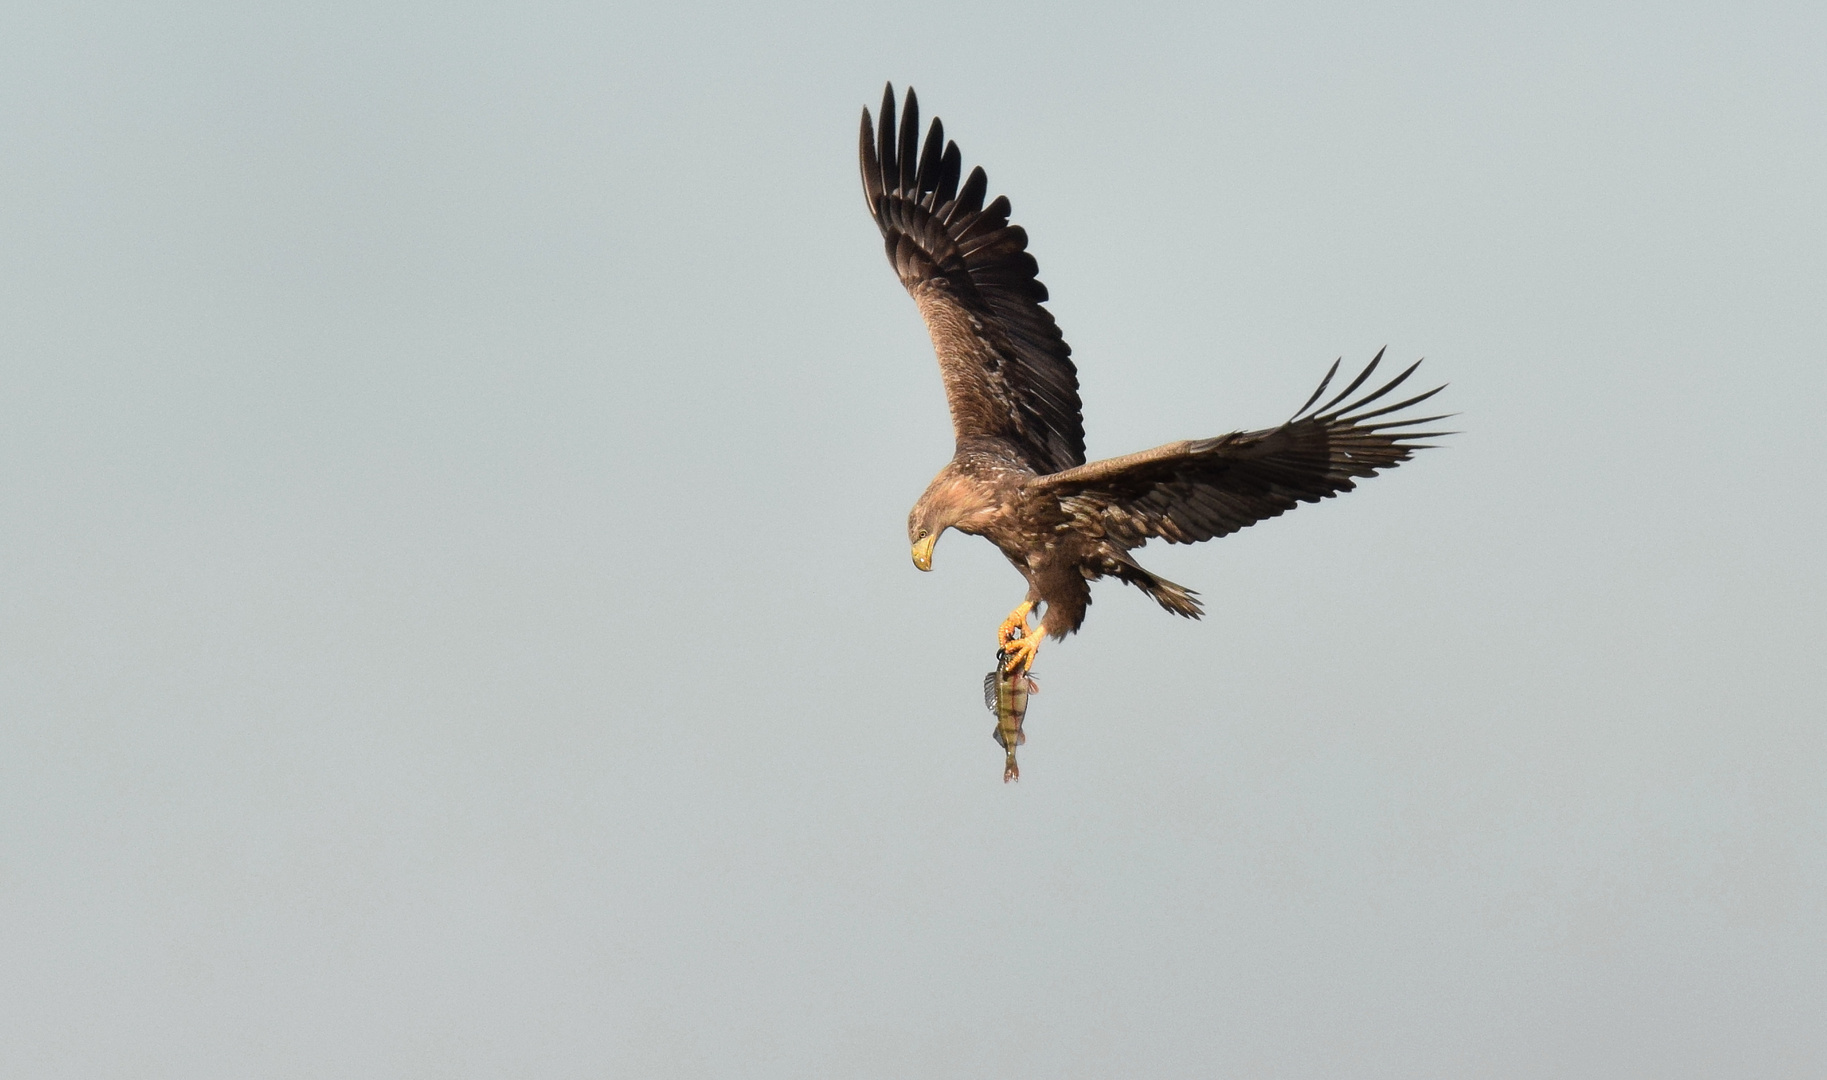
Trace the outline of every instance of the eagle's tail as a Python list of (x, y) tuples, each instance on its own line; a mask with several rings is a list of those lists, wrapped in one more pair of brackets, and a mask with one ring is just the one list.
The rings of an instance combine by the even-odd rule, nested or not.
[(1115, 576), (1143, 591), (1168, 611), (1188, 618), (1197, 619), (1202, 616), (1202, 606), (1195, 591), (1157, 576), (1132, 562), (1125, 560), (1116, 570)]

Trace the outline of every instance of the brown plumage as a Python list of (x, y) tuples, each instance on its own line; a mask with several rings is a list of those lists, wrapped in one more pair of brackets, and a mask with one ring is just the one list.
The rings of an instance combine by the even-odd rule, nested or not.
[[(1151, 450), (1087, 464), (1075, 366), (1051, 313), (1024, 230), (1009, 223), (1010, 203), (1002, 196), (986, 204), (987, 176), (980, 167), (961, 180), (961, 154), (936, 118), (921, 144), (917, 97), (908, 89), (898, 125), (892, 85), (884, 92), (879, 129), (863, 110), (859, 155), (866, 199), (885, 241), (888, 258), (918, 306), (932, 336), (953, 420), (957, 452), (912, 508), (908, 527), (916, 564), (927, 570), (937, 537), (948, 527), (990, 539), (1029, 582), (1027, 600), (1005, 623), (999, 636), (1014, 669), (1029, 668), (1042, 633), (1060, 639), (1080, 627), (1090, 600), (1089, 582), (1108, 575), (1136, 586), (1174, 613), (1197, 619), (1201, 606), (1193, 592), (1140, 568), (1128, 553), (1154, 538), (1185, 544), (1223, 536), (1287, 510), (1353, 489), (1356, 480), (1395, 466), (1441, 433), (1408, 430), (1442, 417), (1389, 418), (1442, 388), (1370, 409), (1407, 380), (1419, 363), (1354, 399), (1383, 359), (1381, 351), (1343, 390), (1320, 402), (1340, 366), (1336, 362), (1306, 404), (1279, 427), (1165, 445)], [(1038, 632), (1028, 631), (1025, 618), (1038, 606), (1045, 609)]]

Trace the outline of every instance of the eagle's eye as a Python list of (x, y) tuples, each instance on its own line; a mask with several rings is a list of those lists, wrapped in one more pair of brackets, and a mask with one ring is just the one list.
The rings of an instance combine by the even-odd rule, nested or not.
[(924, 528), (920, 528), (917, 539), (924, 539), (928, 534), (928, 529)]

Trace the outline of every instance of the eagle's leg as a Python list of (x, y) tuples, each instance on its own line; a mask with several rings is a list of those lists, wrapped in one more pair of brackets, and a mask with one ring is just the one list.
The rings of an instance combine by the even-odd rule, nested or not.
[(1023, 601), (1004, 621), (998, 629), (998, 651), (1005, 651), (1014, 640), (1028, 636), (1027, 625), (1027, 618), (1035, 606), (1033, 601)]
[(1024, 601), (999, 628), (999, 646), (998, 655), (1001, 661), (1001, 670), (1008, 673), (1024, 674), (1031, 669), (1043, 635), (1038, 627), (1030, 630), (1027, 625), (1027, 617), (1036, 605), (1031, 601)]

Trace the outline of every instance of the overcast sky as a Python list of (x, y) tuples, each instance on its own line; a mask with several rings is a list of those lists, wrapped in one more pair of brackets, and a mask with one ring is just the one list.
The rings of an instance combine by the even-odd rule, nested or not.
[[(1827, 436), (1827, 16), (1819, 5), (908, 5), (316, 4), (288, 14), (266, 5), (10, 5), (0, 21), (0, 1072), (17, 1077), (1803, 1077), (1827, 1059)], [(855, 174), (857, 113), (906, 83), (1015, 206), (1079, 365), (1093, 457), (1280, 421), (1335, 359), (1420, 358), (1464, 434), (1350, 494), (1204, 546), (1143, 549), (1142, 563), (1203, 593), (1210, 616), (1187, 623), (1106, 582), (1080, 635), (1041, 650), (1019, 785), (1007, 785), (980, 694), (997, 624), (1025, 587), (989, 544), (948, 534), (929, 576), (909, 564), (904, 515), (951, 448), (926, 332), (885, 262)]]

